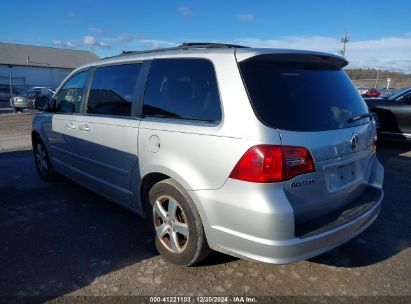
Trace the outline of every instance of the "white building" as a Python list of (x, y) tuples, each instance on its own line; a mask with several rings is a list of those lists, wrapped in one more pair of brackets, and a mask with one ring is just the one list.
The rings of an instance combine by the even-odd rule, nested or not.
[(47, 47), (6, 43), (0, 43), (0, 84), (10, 84), (10, 82), (19, 89), (24, 89), (36, 86), (45, 86), (54, 89), (58, 86), (73, 69), (83, 64), (101, 59), (98, 56), (88, 51)]

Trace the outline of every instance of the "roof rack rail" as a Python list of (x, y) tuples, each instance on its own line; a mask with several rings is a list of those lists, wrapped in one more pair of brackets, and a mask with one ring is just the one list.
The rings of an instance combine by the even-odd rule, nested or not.
[(246, 46), (239, 45), (220, 43), (219, 43), (197, 42), (185, 42), (175, 47), (165, 48), (160, 48), (148, 50), (138, 51), (123, 51), (121, 54), (113, 56), (106, 57), (103, 59), (113, 58), (121, 56), (136, 54), (142, 54), (156, 52), (168, 51), (177, 50), (183, 50), (197, 48), (249, 48)]
[(184, 42), (179, 46), (178, 47), (183, 49), (186, 48), (247, 48), (247, 46), (238, 45), (222, 43), (218, 43), (198, 42), (187, 42), (189, 43)]

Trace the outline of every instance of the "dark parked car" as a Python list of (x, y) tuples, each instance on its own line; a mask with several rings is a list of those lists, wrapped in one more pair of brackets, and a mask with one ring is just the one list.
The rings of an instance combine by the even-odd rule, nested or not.
[(376, 117), (378, 132), (383, 135), (386, 135), (400, 137), (411, 140), (411, 88), (401, 90), (396, 94), (383, 98), (364, 98), (369, 108), (370, 112), (375, 113)]

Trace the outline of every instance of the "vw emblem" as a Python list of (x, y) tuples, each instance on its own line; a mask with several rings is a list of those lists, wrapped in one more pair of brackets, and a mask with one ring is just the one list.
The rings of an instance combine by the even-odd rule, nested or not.
[(352, 150), (356, 150), (358, 146), (358, 134), (356, 133), (354, 133), (351, 138), (350, 141), (350, 145)]

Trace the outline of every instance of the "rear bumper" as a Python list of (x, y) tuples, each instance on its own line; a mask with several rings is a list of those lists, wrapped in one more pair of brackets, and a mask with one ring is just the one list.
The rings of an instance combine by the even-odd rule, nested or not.
[[(33, 101), (14, 101), (14, 107), (17, 108), (33, 108), (34, 106), (34, 105)], [(13, 107), (13, 102), (10, 102), (10, 106)]]
[(368, 184), (364, 193), (354, 202), (323, 224), (303, 227), (295, 224), (293, 210), (282, 190), (282, 185), (272, 185), (248, 183), (229, 179), (223, 187), (218, 190), (193, 191), (192, 195), (199, 208), (210, 247), (215, 250), (242, 258), (277, 264), (285, 264), (307, 259), (325, 252), (346, 242), (358, 235), (372, 224), (378, 216), (383, 198), (382, 181), (383, 169), (377, 160), (374, 168), (378, 171), (370, 180), (374, 182)]

